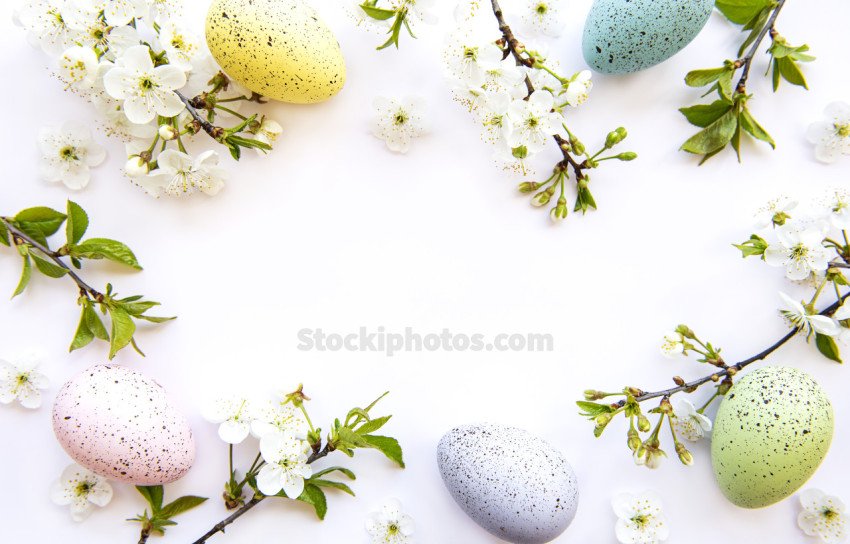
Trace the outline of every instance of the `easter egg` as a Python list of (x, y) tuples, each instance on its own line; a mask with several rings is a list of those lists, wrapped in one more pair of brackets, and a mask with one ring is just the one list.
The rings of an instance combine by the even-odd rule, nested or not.
[(225, 73), (247, 88), (266, 97), (285, 102), (306, 104), (324, 101), (338, 93), (344, 85), (346, 73), (345, 64), (339, 44), (331, 31), (304, 0), (213, 0), (208, 12), (206, 23), (206, 38), (210, 51)]
[(185, 417), (170, 404), (161, 386), (140, 372), (116, 365), (96, 365), (84, 371), (63, 385), (57, 395), (52, 412), (54, 433), (67, 454), (81, 465), (107, 478), (138, 485), (156, 485), (172, 482), (183, 476), (192, 465), (195, 455), (195, 446), (192, 432)]
[(690, 43), (699, 33), (707, 22), (715, 4), (712, 0), (595, 0), (586, 19), (583, 36), (583, 52), (585, 60), (594, 70), (609, 74), (633, 73), (648, 68), (670, 58)]
[(572, 468), (563, 455), (543, 440), (517, 428), (486, 424), (460, 426), (444, 435), (438, 445), (438, 466), (446, 487), (456, 502), (478, 525), (499, 538), (515, 544), (541, 544), (553, 540), (565, 531), (575, 516), (578, 503), (578, 484)]
[(834, 420), (832, 407), (824, 392), (811, 376), (798, 369), (782, 367), (765, 367), (748, 374), (733, 386), (725, 396), (719, 408), (714, 424), (711, 448), (712, 463), (717, 481), (723, 493), (733, 503), (744, 508), (759, 508), (773, 504), (793, 494), (812, 476), (827, 454), (833, 435)]

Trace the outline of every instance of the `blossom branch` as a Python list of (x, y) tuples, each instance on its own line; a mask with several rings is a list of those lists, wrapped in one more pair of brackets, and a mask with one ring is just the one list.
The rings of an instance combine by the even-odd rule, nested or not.
[(212, 527), (210, 530), (197, 540), (192, 543), (195, 544), (202, 544), (206, 542), (212, 537), (218, 533), (224, 533), (226, 528), (265, 499), (265, 496), (255, 494), (251, 499), (232, 514)]
[(787, 0), (779, 0), (776, 5), (769, 19), (757, 36), (746, 55), (735, 62), (736, 67), (743, 68), (742, 74), (736, 86), (736, 92), (742, 94), (746, 94), (746, 87), (752, 64), (756, 54), (766, 36), (769, 34), (773, 37), (777, 34), (775, 27), (776, 21)]
[(184, 104), (188, 112), (192, 117), (197, 125), (206, 132), (209, 136), (218, 141), (224, 133), (224, 129), (220, 127), (213, 125), (202, 116), (193, 105), (193, 99), (191, 100), (179, 91), (175, 90), (174, 92)]

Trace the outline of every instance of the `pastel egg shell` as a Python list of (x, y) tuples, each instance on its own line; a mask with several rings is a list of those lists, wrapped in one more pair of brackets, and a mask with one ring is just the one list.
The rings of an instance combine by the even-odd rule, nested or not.
[(345, 63), (339, 44), (331, 31), (304, 0), (214, 0), (209, 9), (206, 25), (206, 36), (209, 49), (226, 74), (250, 90), (269, 98), (285, 102), (306, 104), (323, 101), (337, 94), (345, 84), (346, 72)]
[(708, 21), (714, 6), (714, 0), (595, 0), (587, 17), (584, 29), (582, 46), (585, 60), (596, 71), (609, 74), (634, 73), (665, 61), (686, 47), (699, 33)]
[(563, 455), (543, 440), (521, 429), (496, 425), (462, 425), (444, 435), (438, 445), (438, 464), (444, 483), (457, 504), (478, 524), (493, 535), (515, 544), (541, 544), (552, 540), (564, 532), (575, 516), (578, 504), (578, 487), (575, 473)]
[(195, 446), (192, 432), (185, 417), (170, 404), (161, 386), (138, 371), (115, 365), (96, 365), (79, 374), (65, 384), (58, 393), (53, 410), (53, 425), (56, 438), (71, 458), (81, 465), (107, 478), (137, 485), (156, 485), (172, 482), (182, 477), (192, 466), (195, 455)]
[(747, 508), (759, 508), (771, 505), (792, 495), (813, 475), (827, 454), (833, 436), (834, 420), (832, 406), (824, 391), (811, 376), (798, 369), (783, 367), (765, 367), (752, 372), (736, 383), (723, 399), (715, 419), (711, 447), (713, 468), (719, 485), (725, 496), (736, 505)]

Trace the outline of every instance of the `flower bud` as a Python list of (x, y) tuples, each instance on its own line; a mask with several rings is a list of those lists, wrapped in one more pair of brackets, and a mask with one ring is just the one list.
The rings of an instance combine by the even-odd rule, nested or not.
[(637, 157), (637, 153), (633, 152), (625, 152), (618, 155), (617, 154), (617, 159), (628, 162), (629, 161), (635, 160)]
[(645, 415), (641, 414), (638, 417), (638, 429), (642, 432), (650, 432), (651, 424), (648, 418)]
[(566, 204), (566, 199), (562, 196), (558, 201), (556, 206), (550, 210), (550, 216), (551, 220), (555, 222), (559, 222), (566, 218), (568, 214), (568, 210)]
[(633, 428), (631, 428), (628, 433), (627, 445), (632, 452), (636, 452), (641, 446), (642, 442), (637, 431)]
[(603, 392), (595, 390), (584, 390), (584, 396), (585, 400), (590, 401), (599, 400), (605, 397)]
[(537, 207), (541, 207), (549, 203), (553, 194), (554, 190), (551, 188), (536, 194), (532, 200), (532, 205)]
[(680, 460), (684, 465), (689, 466), (693, 465), (694, 460), (692, 455), (690, 451), (681, 443), (676, 443), (676, 452)]
[(530, 193), (537, 190), (540, 185), (538, 182), (531, 181), (527, 181), (519, 184), (519, 192), (525, 194)]
[(667, 397), (664, 397), (660, 403), (659, 408), (662, 414), (668, 414), (668, 415), (673, 413), (673, 409), (672, 405)]
[(616, 131), (612, 131), (606, 136), (605, 147), (610, 149), (622, 141), (622, 137)]
[(167, 141), (175, 139), (178, 136), (173, 126), (169, 124), (163, 124), (159, 126), (158, 131), (159, 135), (162, 139)]
[(696, 337), (694, 332), (686, 325), (680, 323), (675, 330), (684, 337), (690, 339), (695, 339)]
[(125, 173), (130, 177), (137, 177), (146, 175), (149, 171), (149, 163), (137, 155), (134, 155), (129, 158), (124, 167)]
[(683, 386), (686, 384), (685, 383), (684, 379), (680, 376), (674, 376), (673, 379), (674, 383), (678, 386)]
[(607, 413), (603, 413), (595, 417), (594, 421), (596, 422), (597, 426), (604, 427), (612, 420), (611, 414)]

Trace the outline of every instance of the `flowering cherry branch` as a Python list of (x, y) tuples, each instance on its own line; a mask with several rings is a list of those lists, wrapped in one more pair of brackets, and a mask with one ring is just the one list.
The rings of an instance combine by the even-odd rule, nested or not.
[[(825, 214), (819, 211), (812, 216), (792, 217), (791, 213), (797, 203), (782, 199), (771, 202), (762, 212), (761, 225), (772, 227), (777, 241), (770, 242), (755, 233), (744, 243), (735, 245), (745, 257), (760, 256), (768, 265), (784, 267), (788, 278), (796, 281), (811, 279), (816, 289), (809, 300), (800, 302), (780, 292), (785, 306), (781, 313), (791, 326), (791, 331), (759, 353), (731, 365), (726, 363), (719, 348), (701, 340), (687, 325), (680, 325), (666, 337), (661, 350), (668, 356), (695, 354), (699, 362), (716, 367), (710, 374), (689, 382), (678, 376), (673, 377), (675, 387), (651, 392), (634, 387), (626, 387), (616, 392), (585, 390), (585, 399), (577, 403), (583, 415), (595, 423), (594, 435), (599, 437), (615, 417), (622, 414), (629, 420), (627, 443), (637, 463), (654, 469), (667, 454), (661, 447), (660, 430), (668, 423), (676, 454), (683, 464), (693, 464), (693, 456), (678, 437), (696, 441), (711, 428), (711, 422), (705, 415), (706, 409), (730, 390), (737, 374), (750, 365), (766, 359), (796, 336), (803, 334), (807, 342), (813, 339), (816, 347), (823, 356), (833, 361), (842, 362), (837, 341), (850, 342), (850, 304), (844, 304), (850, 296), (848, 280), (840, 270), (850, 268), (850, 193), (836, 191), (831, 197)], [(675, 406), (670, 398), (680, 393), (691, 394), (710, 382), (714, 384), (715, 392), (698, 410), (688, 401), (677, 398)], [(659, 415), (654, 428), (641, 408), (642, 403), (661, 398), (659, 405), (648, 412)], [(819, 311), (815, 309), (819, 299), (830, 291), (834, 292), (835, 301)], [(830, 235), (833, 228), (839, 231), (842, 242), (838, 242)], [(609, 404), (595, 401), (620, 397)], [(650, 433), (647, 439), (642, 438), (641, 433)]]
[[(74, 202), (68, 200), (66, 214), (47, 207), (36, 207), (23, 210), (12, 217), (0, 217), (0, 245), (15, 248), (22, 261), (22, 273), (12, 298), (24, 292), (30, 282), (33, 269), (50, 278), (61, 278), (67, 275), (76, 284), (78, 291), (77, 303), (81, 308), (80, 320), (69, 350), (73, 351), (86, 346), (96, 338), (110, 343), (109, 359), (113, 358), (120, 350), (130, 345), (143, 356), (135, 341), (136, 321), (160, 323), (174, 319), (146, 315), (148, 311), (160, 303), (144, 300), (140, 296), (119, 298), (108, 282), (105, 291), (97, 290), (82, 279), (75, 269), (80, 269), (84, 260), (106, 259), (137, 270), (142, 270), (133, 252), (123, 243), (107, 238), (82, 239), (88, 229), (89, 219), (85, 211)], [(50, 248), (48, 239), (65, 226), (65, 244), (55, 250)], [(111, 331), (107, 330), (97, 310), (111, 319)], [(72, 267), (65, 262), (65, 257), (70, 260)]]
[[(679, 109), (689, 122), (702, 129), (682, 145), (682, 150), (702, 156), (701, 164), (721, 151), (731, 144), (740, 162), (741, 158), (741, 137), (746, 134), (775, 148), (776, 143), (766, 130), (755, 120), (747, 105), (753, 95), (748, 93), (747, 85), (754, 60), (766, 37), (770, 36), (771, 44), (767, 51), (770, 56), (773, 90), (777, 91), (782, 78), (792, 84), (808, 89), (807, 81), (798, 63), (811, 61), (815, 58), (808, 54), (808, 45), (792, 46), (776, 31), (776, 22), (787, 0), (744, 0), (733, 2), (718, 0), (717, 7), (731, 22), (743, 25), (743, 29), (750, 32), (740, 47), (735, 60), (726, 60), (721, 67), (697, 70), (688, 73), (685, 79), (687, 86), (699, 88), (711, 86), (706, 94), (717, 93), (718, 99), (710, 104), (703, 104)], [(741, 75), (733, 88), (733, 78), (740, 69)]]
[[(227, 509), (236, 509), (232, 514), (214, 525), (193, 544), (203, 544), (262, 502), (272, 497), (293, 499), (312, 505), (319, 519), (324, 519), (328, 506), (323, 488), (330, 488), (354, 495), (350, 487), (344, 482), (328, 479), (329, 475), (340, 474), (351, 480), (355, 479), (354, 473), (347, 468), (335, 466), (316, 471), (311, 466), (337, 450), (352, 458), (356, 449), (376, 449), (400, 467), (404, 467), (402, 450), (396, 439), (374, 434), (390, 420), (391, 416), (373, 417), (370, 412), (386, 393), (366, 407), (351, 409), (343, 420), (335, 420), (327, 437), (323, 438), (321, 428), (314, 427), (304, 404), (309, 400), (301, 386), (295, 391), (283, 396), (282, 400), (257, 406), (242, 397), (221, 400), (207, 418), (220, 425), (219, 436), (229, 444), (230, 470), (223, 497)], [(234, 446), (247, 438), (250, 433), (259, 439), (259, 452), (250, 466), (240, 479), (233, 465)], [(246, 486), (251, 488), (252, 496), (246, 502), (244, 495)]]

